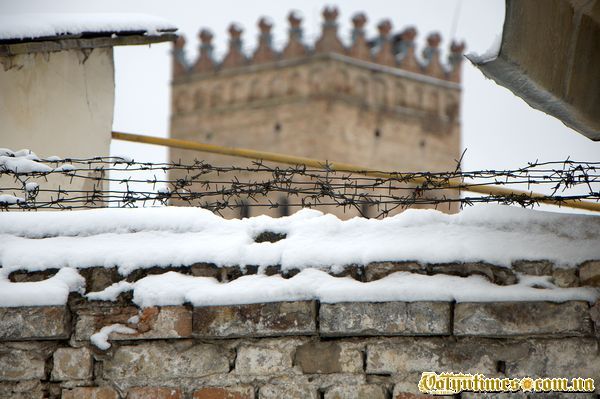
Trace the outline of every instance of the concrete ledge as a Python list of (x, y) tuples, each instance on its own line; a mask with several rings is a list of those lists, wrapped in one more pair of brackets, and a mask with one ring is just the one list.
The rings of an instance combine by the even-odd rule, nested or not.
[(572, 301), (563, 303), (539, 302), (512, 302), (490, 303), (460, 303), (456, 305), (454, 315), (454, 335), (461, 336), (482, 336), (495, 337), (518, 336), (585, 336), (593, 333), (587, 302)]
[(177, 35), (173, 33), (163, 33), (155, 36), (147, 35), (129, 35), (113, 37), (103, 37), (91, 38), (75, 37), (67, 39), (62, 39), (50, 38), (47, 40), (8, 44), (0, 43), (0, 56), (12, 56), (20, 54), (43, 52), (45, 53), (75, 49), (88, 49), (119, 46), (126, 45), (142, 45), (172, 41), (176, 41)]
[(380, 335), (384, 336), (405, 335), (450, 335), (452, 331), (450, 323), (451, 311), (451, 304), (447, 302), (391, 302), (377, 303), (355, 302), (332, 304), (322, 304), (319, 311), (320, 331), (321, 336), (375, 336)]
[(256, 304), (207, 307), (198, 307), (193, 309), (193, 336), (197, 338), (261, 337), (299, 335), (317, 335), (316, 321), (317, 317), (317, 306), (315, 301), (299, 301), (297, 302), (280, 302)]

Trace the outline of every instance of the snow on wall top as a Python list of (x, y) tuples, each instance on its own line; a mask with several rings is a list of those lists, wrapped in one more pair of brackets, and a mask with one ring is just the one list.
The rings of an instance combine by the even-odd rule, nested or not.
[(84, 33), (105, 33), (109, 36), (114, 33), (141, 31), (151, 35), (160, 35), (160, 31), (175, 31), (177, 27), (164, 19), (158, 17), (142, 14), (108, 13), (83, 14), (79, 13), (43, 13), (35, 14), (26, 14), (4, 15), (0, 16), (0, 40), (35, 39), (45, 37), (59, 37), (65, 35), (78, 35)]
[[(573, 266), (590, 259), (600, 259), (600, 217), (596, 216), (551, 213), (496, 205), (468, 207), (457, 215), (449, 215), (433, 210), (408, 210), (398, 215), (381, 220), (357, 218), (343, 221), (333, 216), (313, 210), (302, 210), (289, 217), (273, 218), (266, 216), (227, 220), (202, 209), (177, 207), (126, 209), (104, 209), (64, 212), (0, 212), (0, 274), (5, 276), (13, 270), (22, 269), (33, 271), (54, 268), (118, 267), (121, 274), (126, 275), (136, 269), (157, 266), (185, 266), (200, 262), (214, 263), (219, 266), (254, 265), (261, 267), (280, 264), (283, 270), (313, 268), (338, 271), (347, 265), (384, 261), (419, 261), (424, 263), (473, 262), (481, 261), (508, 267), (517, 259), (549, 259), (559, 266)], [(254, 238), (263, 231), (285, 233), (288, 237), (275, 243), (255, 243)]]
[[(188, 304), (204, 306), (317, 299), (323, 302), (366, 301), (455, 301), (459, 302), (584, 300), (593, 303), (600, 297), (600, 289), (591, 287), (559, 288), (553, 285), (548, 276), (520, 276), (517, 285), (498, 286), (481, 276), (462, 277), (443, 275), (431, 276), (399, 272), (378, 280), (364, 283), (348, 277), (334, 277), (325, 272), (329, 269), (335, 271), (346, 265), (395, 260), (415, 260), (425, 263), (482, 261), (510, 267), (512, 261), (523, 259), (549, 259), (559, 265), (575, 265), (590, 259), (600, 259), (600, 217), (594, 216), (550, 213), (496, 205), (479, 205), (452, 216), (431, 210), (411, 210), (383, 220), (354, 219), (343, 221), (315, 210), (303, 210), (289, 217), (277, 218), (262, 216), (239, 220), (227, 220), (199, 208), (174, 208), (105, 209), (63, 212), (0, 212), (0, 307), (58, 305), (65, 304), (70, 292), (79, 292), (91, 300), (115, 300), (120, 293), (132, 290), (134, 303), (141, 307)], [(281, 265), (283, 269), (300, 268), (301, 272), (289, 279), (261, 274), (242, 276), (230, 282), (219, 283), (215, 278), (191, 276), (173, 272), (147, 276), (135, 282), (119, 281), (100, 292), (85, 292), (85, 279), (74, 269), (98, 266), (116, 267), (125, 275), (139, 267), (190, 265), (197, 262), (208, 262), (220, 265)], [(38, 282), (13, 283), (8, 280), (9, 273), (17, 269), (33, 270), (60, 268), (54, 277)], [(254, 238), (263, 231), (286, 233), (286, 238), (274, 243), (255, 243)]]

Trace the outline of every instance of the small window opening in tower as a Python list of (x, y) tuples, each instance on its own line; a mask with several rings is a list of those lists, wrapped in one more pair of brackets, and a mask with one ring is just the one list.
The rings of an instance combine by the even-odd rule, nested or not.
[(276, 133), (280, 133), (280, 132), (282, 128), (281, 124), (278, 121), (274, 126), (274, 132)]
[(426, 144), (426, 141), (425, 140), (421, 140), (420, 142), (420, 146), (421, 148), (425, 148)]
[(378, 128), (376, 128), (374, 132), (375, 137), (378, 138), (381, 136), (381, 130)]
[(279, 216), (281, 217), (285, 216), (289, 216), (290, 212), (289, 201), (287, 197), (280, 197), (279, 202), (278, 200), (279, 208), (278, 206), (279, 212)]

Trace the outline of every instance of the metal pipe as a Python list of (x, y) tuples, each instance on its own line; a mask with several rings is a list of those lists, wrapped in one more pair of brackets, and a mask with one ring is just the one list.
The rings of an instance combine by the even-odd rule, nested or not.
[[(112, 132), (112, 138), (118, 140), (157, 145), (196, 151), (219, 154), (250, 159), (270, 161), (290, 165), (304, 165), (317, 168), (328, 168), (333, 171), (351, 172), (373, 177), (394, 178), (401, 176), (401, 173), (379, 171), (375, 169), (358, 166), (346, 163), (327, 161), (276, 153), (232, 147), (221, 146), (192, 141), (169, 138), (162, 138), (144, 135), (119, 132)], [(488, 186), (476, 186), (462, 187), (462, 182), (456, 180), (448, 182), (457, 187), (447, 187), (447, 189), (453, 189), (489, 195), (508, 196), (526, 196), (545, 204), (558, 205), (557, 201), (547, 198), (542, 194), (502, 187)], [(560, 202), (560, 206), (600, 212), (600, 203), (576, 200), (565, 200)], [(419, 177), (413, 177), (408, 181), (419, 184), (426, 183), (427, 179)]]

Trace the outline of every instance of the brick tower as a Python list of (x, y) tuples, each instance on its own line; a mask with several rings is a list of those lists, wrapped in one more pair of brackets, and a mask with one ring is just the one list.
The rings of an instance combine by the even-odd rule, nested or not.
[[(338, 9), (327, 6), (323, 11), (322, 32), (314, 44), (303, 40), (302, 19), (294, 13), (289, 14), (289, 37), (281, 52), (272, 47), (271, 23), (262, 17), (257, 24), (260, 30), (257, 47), (250, 55), (242, 51), (242, 29), (233, 23), (229, 29), (229, 48), (223, 59), (218, 61), (213, 57), (212, 35), (206, 28), (200, 31), (200, 52), (197, 61), (190, 65), (185, 61), (184, 50), (185, 40), (181, 37), (174, 45), (173, 64), (171, 137), (227, 146), (232, 146), (349, 163), (390, 171), (453, 171), (460, 154), (460, 81), (463, 43), (451, 43), (447, 64), (443, 63), (440, 54), (440, 35), (434, 32), (428, 36), (421, 55), (417, 54), (415, 42), (417, 32), (413, 27), (394, 33), (391, 22), (386, 20), (378, 24), (378, 37), (368, 38), (365, 33), (366, 15), (358, 14), (353, 17), (352, 43), (345, 46), (338, 36)], [(171, 149), (170, 160), (191, 162), (195, 157), (217, 165), (248, 164), (247, 160), (175, 149)], [(279, 212), (250, 209), (251, 214)], [(345, 216), (354, 216), (358, 212), (346, 212)], [(343, 216), (342, 210), (333, 211)]]

